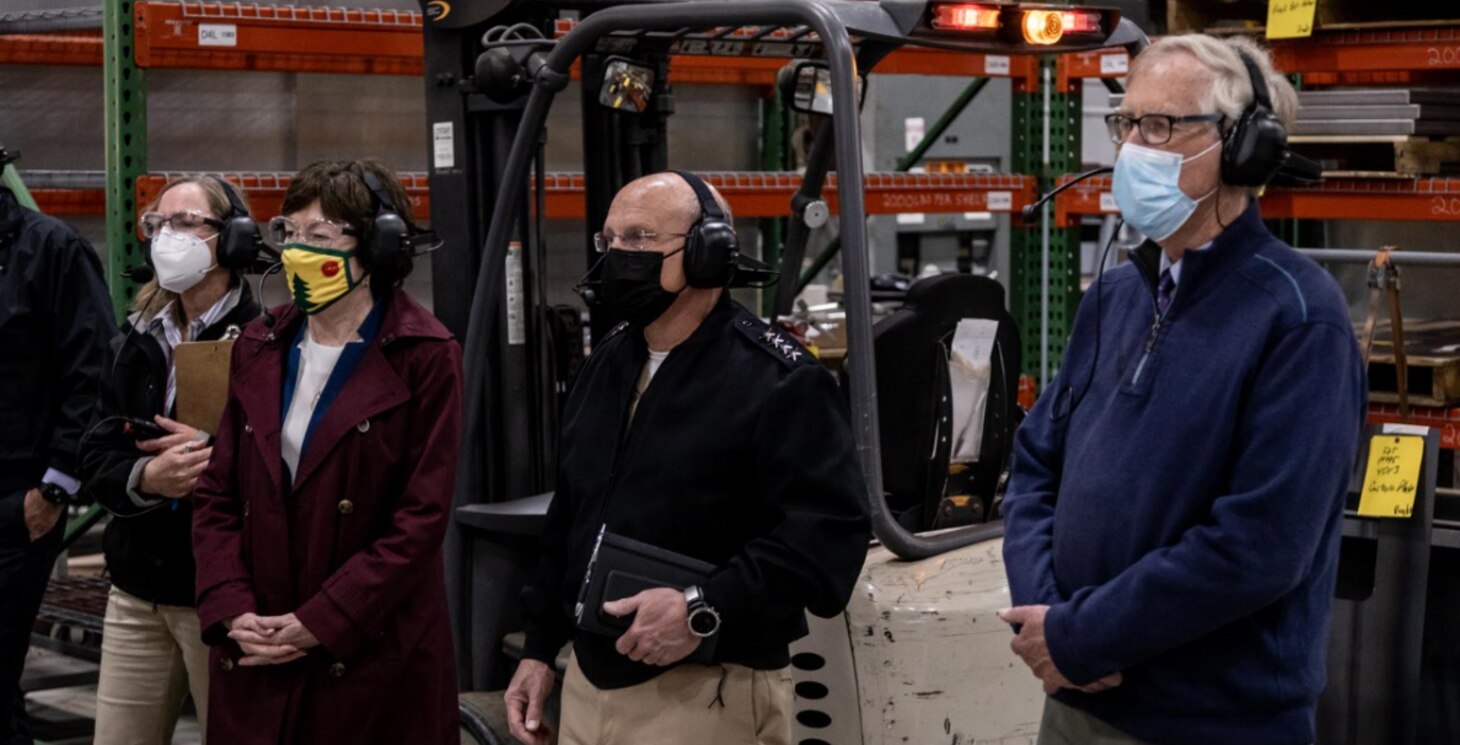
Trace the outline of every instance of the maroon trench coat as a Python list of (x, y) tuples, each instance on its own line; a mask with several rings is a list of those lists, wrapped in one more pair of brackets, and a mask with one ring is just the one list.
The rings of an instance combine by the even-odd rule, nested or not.
[[(318, 424), (302, 456), (292, 489), (287, 487), (281, 451), (281, 399), (288, 350), (304, 318), (292, 306), (280, 312), (273, 333), (259, 321), (248, 326), (234, 347), (229, 397), (209, 467), (197, 484), (194, 526), (198, 607), (204, 639), (211, 645), (208, 741), (213, 745), (265, 743), (275, 745), (459, 743), (456, 678), (442, 555), (457, 467), (461, 413), (461, 350), (447, 329), (401, 290), (390, 297), (379, 332)], [(285, 665), (246, 668), (235, 664), (242, 652), (226, 637), (225, 621), (247, 611), (269, 616), (293, 612), (322, 643), (305, 658)]]

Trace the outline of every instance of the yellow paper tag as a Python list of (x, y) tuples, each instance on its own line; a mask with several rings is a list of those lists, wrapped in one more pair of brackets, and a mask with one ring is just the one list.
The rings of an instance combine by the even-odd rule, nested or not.
[(1268, 7), (1268, 15), (1266, 29), (1267, 39), (1299, 38), (1312, 36), (1317, 0), (1270, 0)]
[(1371, 439), (1368, 463), (1358, 511), (1360, 515), (1385, 518), (1406, 518), (1411, 515), (1417, 491), (1424, 449), (1424, 438), (1411, 436), (1377, 435)]

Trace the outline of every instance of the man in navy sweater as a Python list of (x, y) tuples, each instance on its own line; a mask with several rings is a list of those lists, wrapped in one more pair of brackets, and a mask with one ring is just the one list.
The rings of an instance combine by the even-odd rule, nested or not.
[(1132, 63), (1127, 96), (1108, 122), (1119, 149), (1113, 190), (1126, 222), (1150, 238), (1084, 298), (1061, 370), (1018, 433), (1013, 475), (1005, 503), (1005, 556), (1014, 606), (1002, 616), (1019, 631), (1013, 646), (1050, 693), (1040, 733), (1040, 745), (1149, 742), (1165, 745), (1300, 745), (1315, 741), (1314, 706), (1324, 686), (1328, 619), (1336, 576), (1343, 502), (1362, 427), (1366, 381), (1344, 299), (1334, 279), (1265, 229), (1253, 194), (1230, 160), (1238, 121), (1258, 100), (1285, 124), (1296, 114), (1296, 95), (1264, 51), (1248, 40), (1191, 35), (1158, 40)]

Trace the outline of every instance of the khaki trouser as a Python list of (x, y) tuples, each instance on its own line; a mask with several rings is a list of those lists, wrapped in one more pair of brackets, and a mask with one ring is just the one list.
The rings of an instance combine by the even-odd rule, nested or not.
[(559, 745), (790, 745), (794, 695), (790, 668), (764, 672), (733, 664), (710, 666), (691, 664), (678, 666), (645, 683), (623, 689), (599, 690), (587, 681), (573, 657), (564, 683)]
[(1066, 705), (1047, 697), (1039, 732), (1038, 745), (1143, 745), (1143, 742), (1107, 724), (1086, 712)]
[(156, 606), (112, 587), (110, 591), (103, 632), (94, 745), (165, 745), (170, 742), (187, 694), (192, 692), (201, 731), (206, 732), (208, 680), (208, 647), (202, 642), (196, 609), (188, 607)]

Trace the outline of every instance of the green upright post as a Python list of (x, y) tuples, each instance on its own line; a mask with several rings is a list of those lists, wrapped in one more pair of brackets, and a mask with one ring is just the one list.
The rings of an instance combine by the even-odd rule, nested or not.
[(0, 182), (14, 194), (21, 205), (32, 210), (40, 211), (38, 205), (20, 177), (18, 171), (10, 164), (6, 164), (0, 174)]
[[(1038, 221), (1024, 226), (1015, 225), (1011, 232), (1011, 311), (1018, 322), (1023, 339), (1024, 373), (1034, 376), (1042, 387), (1057, 373), (1080, 300), (1079, 230), (1051, 224), (1049, 230), (1047, 309), (1042, 225)], [(1011, 171), (1035, 176), (1040, 194), (1054, 187), (1059, 176), (1080, 170), (1082, 99), (1080, 81), (1074, 80), (1062, 87), (1058, 85), (1058, 60), (1052, 56), (1041, 58), (1038, 78), (1032, 85), (1016, 79), (1012, 98), (1013, 136)], [(1044, 154), (1046, 125), (1049, 139), (1049, 160), (1046, 168)], [(1046, 110), (1045, 85), (1050, 86)]]
[(115, 311), (119, 319), (123, 317), (134, 293), (132, 283), (121, 274), (128, 268), (137, 264), (141, 255), (136, 229), (135, 187), (137, 178), (146, 172), (147, 135), (145, 71), (136, 65), (134, 51), (134, 16), (132, 0), (105, 0), (103, 15), (104, 47), (104, 110), (105, 134), (107, 280)]

